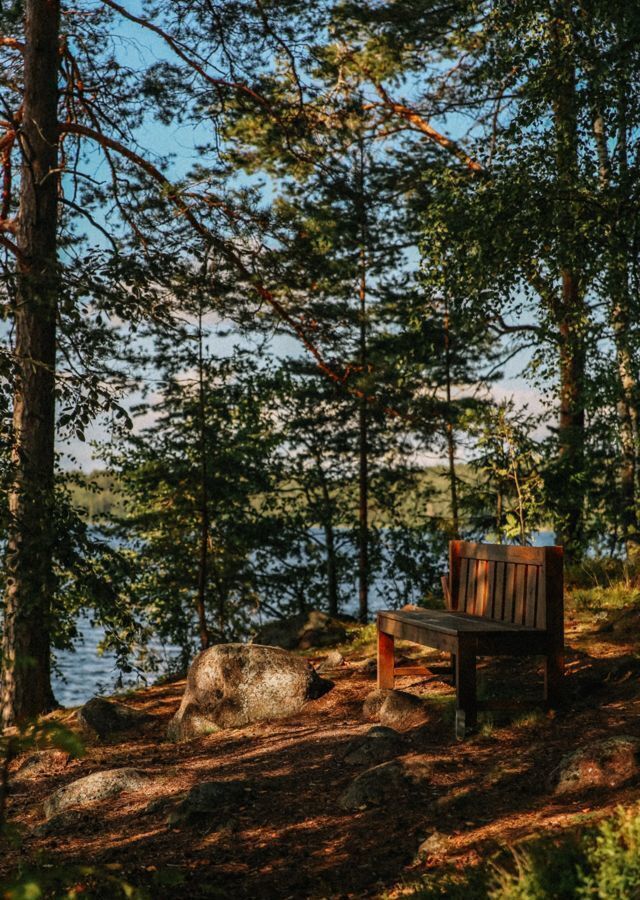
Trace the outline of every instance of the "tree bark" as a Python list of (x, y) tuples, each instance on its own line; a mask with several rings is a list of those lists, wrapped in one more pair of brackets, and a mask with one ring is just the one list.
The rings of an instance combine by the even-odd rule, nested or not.
[(560, 264), (561, 290), (560, 297), (553, 310), (558, 328), (559, 362), (559, 391), (558, 458), (560, 478), (556, 487), (556, 541), (564, 545), (566, 559), (579, 558), (583, 550), (584, 518), (585, 360), (584, 326), (587, 318), (578, 261), (580, 252), (577, 216), (575, 205), (578, 185), (578, 136), (576, 102), (576, 77), (569, 17), (565, 15), (565, 3), (559, 3), (556, 16), (551, 26), (556, 76), (556, 93), (553, 103), (559, 212), (558, 219), (558, 253)]
[[(198, 580), (196, 603), (199, 631), (200, 646), (202, 651), (210, 647), (210, 635), (207, 622), (206, 605), (208, 572), (209, 530), (210, 523), (209, 510), (207, 453), (206, 430), (206, 404), (204, 370), (203, 341), (202, 302), (198, 312), (198, 395), (200, 474), (200, 522)], [(221, 621), (221, 630), (224, 623)]]
[(456, 464), (455, 459), (456, 448), (453, 422), (451, 364), (451, 341), (449, 308), (447, 300), (445, 300), (445, 311), (443, 323), (444, 327), (444, 339), (446, 378), (445, 388), (446, 394), (447, 414), (445, 424), (450, 495), (451, 517), (452, 524), (451, 531), (451, 538), (455, 540), (459, 539), (460, 535)]
[[(358, 428), (359, 442), (359, 507), (358, 556), (359, 590), (358, 618), (360, 622), (366, 623), (368, 618), (369, 568), (369, 538), (368, 515), (369, 470), (368, 461), (368, 413), (365, 389), (359, 403), (359, 424)], [(361, 141), (359, 169), (359, 194), (361, 226), (359, 306), (360, 318), (360, 366), (364, 378), (366, 374), (367, 362), (367, 265), (366, 250), (367, 242), (366, 211), (364, 191), (364, 151)]]
[(16, 375), (13, 406), (12, 482), (9, 494), (10, 518), (6, 557), (7, 579), (3, 636), (1, 713), (3, 727), (47, 711), (55, 705), (50, 679), (50, 640), (52, 601), (55, 585), (53, 569), (54, 522), (54, 462), (56, 319), (58, 295), (57, 251), (58, 163), (58, 66), (60, 15), (58, 0), (27, 0), (25, 19), (24, 88), (23, 123), (20, 138), (22, 161), (17, 237), (18, 253), (14, 322)]

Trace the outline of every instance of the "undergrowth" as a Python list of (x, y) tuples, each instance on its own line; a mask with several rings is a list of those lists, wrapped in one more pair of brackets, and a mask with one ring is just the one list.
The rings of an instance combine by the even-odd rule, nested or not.
[(557, 838), (544, 837), (528, 841), (511, 850), (511, 861), (498, 865), (492, 862), (469, 870), (450, 870), (427, 875), (402, 894), (417, 900), (435, 900), (442, 897), (464, 900), (632, 900), (640, 897), (640, 806), (626, 808), (619, 807), (613, 816), (594, 826), (588, 826)]

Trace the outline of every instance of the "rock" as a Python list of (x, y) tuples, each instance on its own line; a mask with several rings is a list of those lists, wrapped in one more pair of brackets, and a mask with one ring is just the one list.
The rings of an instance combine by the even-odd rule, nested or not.
[(359, 810), (388, 803), (396, 804), (410, 790), (424, 788), (429, 781), (432, 771), (431, 765), (422, 758), (401, 758), (380, 764), (358, 775), (337, 801), (342, 810)]
[(44, 802), (44, 810), (46, 818), (51, 818), (70, 806), (84, 806), (119, 794), (125, 791), (137, 791), (148, 785), (149, 781), (148, 777), (132, 768), (121, 768), (94, 773), (79, 779), (55, 791)]
[(195, 785), (173, 811), (169, 815), (168, 822), (169, 826), (192, 826), (211, 829), (229, 822), (229, 806), (237, 807), (247, 800), (252, 787), (245, 782), (239, 781), (209, 781)]
[(406, 692), (394, 690), (375, 690), (366, 697), (363, 706), (363, 715), (369, 719), (377, 719), (381, 724), (402, 730), (424, 724), (428, 717), (428, 711), (424, 701), (412, 694)]
[(555, 784), (554, 790), (557, 795), (595, 787), (617, 787), (637, 778), (640, 773), (640, 738), (621, 735), (594, 742), (587, 747), (581, 748), (564, 756), (556, 770), (552, 774), (552, 780)]
[(359, 672), (367, 678), (374, 680), (377, 676), (377, 661), (375, 657), (371, 657), (364, 660), (356, 662), (355, 666)]
[(94, 697), (82, 706), (77, 713), (78, 720), (82, 726), (95, 732), (100, 738), (104, 738), (113, 733), (131, 729), (137, 727), (150, 719), (149, 715), (137, 709), (100, 697)]
[(318, 610), (312, 610), (287, 618), (268, 622), (259, 629), (255, 639), (258, 644), (280, 647), (289, 650), (328, 646), (345, 642), (347, 638), (347, 632), (343, 624), (339, 621)]
[(315, 669), (320, 673), (329, 672), (339, 668), (345, 665), (345, 658), (339, 651), (335, 650), (330, 652), (320, 664)]
[[(87, 814), (86, 810), (74, 809), (67, 809), (60, 813), (55, 815), (34, 829), (34, 833), (39, 837), (47, 837), (55, 835), (59, 835), (78, 830), (85, 827), (87, 823)], [(95, 821), (91, 820), (91, 830), (95, 830)]]
[(423, 861), (431, 857), (440, 857), (445, 856), (448, 850), (450, 842), (450, 838), (437, 831), (435, 831), (421, 843), (416, 854), (416, 859), (418, 862)]
[(386, 760), (390, 757), (399, 755), (404, 750), (404, 743), (401, 735), (393, 729), (380, 725), (372, 727), (364, 736), (358, 737), (349, 742), (345, 750), (344, 761), (347, 765), (367, 765), (372, 766)]
[(331, 682), (321, 678), (307, 660), (279, 648), (250, 644), (225, 644), (211, 647), (198, 655), (190, 667), (185, 692), (179, 709), (169, 727), (169, 739), (178, 741), (185, 740), (223, 728), (242, 727), (252, 723), (282, 718), (297, 713), (308, 700), (318, 698), (333, 686)]
[(65, 751), (57, 749), (31, 752), (20, 761), (18, 767), (13, 776), (14, 780), (20, 781), (59, 774), (66, 768), (71, 758), (70, 754)]
[[(375, 656), (359, 661), (354, 664), (356, 669), (357, 669), (366, 677), (372, 680), (376, 679), (377, 675), (377, 660)], [(402, 655), (397, 655), (395, 659), (395, 665), (399, 667), (411, 661), (408, 658)]]

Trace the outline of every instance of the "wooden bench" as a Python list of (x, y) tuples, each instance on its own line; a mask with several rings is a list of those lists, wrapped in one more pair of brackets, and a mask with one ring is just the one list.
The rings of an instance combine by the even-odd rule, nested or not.
[(560, 704), (564, 669), (563, 550), (557, 546), (539, 548), (452, 541), (449, 548), (450, 562), (449, 576), (444, 578), (446, 610), (387, 610), (378, 613), (378, 688), (394, 688), (395, 677), (402, 674), (417, 674), (418, 667), (394, 668), (394, 639), (406, 640), (452, 653), (452, 667), (456, 688), (456, 736), (461, 738), (476, 726), (478, 705), (476, 697), (476, 656), (511, 656), (540, 655), (545, 657), (545, 701), (549, 707)]

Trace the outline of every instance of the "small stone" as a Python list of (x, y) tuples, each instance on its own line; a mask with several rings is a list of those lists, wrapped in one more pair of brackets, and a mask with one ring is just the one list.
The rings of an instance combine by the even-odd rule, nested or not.
[(16, 781), (24, 781), (33, 778), (37, 778), (60, 774), (67, 766), (71, 758), (68, 752), (57, 749), (31, 752), (21, 760), (12, 778)]
[(329, 672), (345, 666), (345, 657), (338, 651), (335, 650), (330, 652), (316, 668), (319, 673)]
[(358, 775), (338, 800), (339, 806), (345, 810), (359, 810), (388, 803), (395, 803), (410, 790), (422, 789), (430, 780), (432, 768), (429, 762), (421, 758), (400, 758), (376, 766)]
[(101, 800), (115, 796), (125, 791), (138, 791), (148, 785), (149, 778), (131, 767), (92, 773), (54, 791), (44, 802), (44, 810), (46, 818), (51, 818), (70, 806), (85, 806)]
[(371, 766), (384, 761), (395, 755), (399, 755), (404, 748), (404, 743), (400, 734), (392, 728), (378, 725), (373, 727), (364, 735), (350, 741), (345, 750), (344, 760), (347, 765), (362, 765), (367, 764)]
[(237, 806), (247, 799), (247, 795), (251, 790), (251, 786), (241, 781), (209, 781), (195, 785), (169, 815), (168, 824), (173, 827), (187, 826), (204, 827), (209, 830), (229, 823), (228, 811), (226, 807), (230, 805)]
[(416, 854), (416, 860), (422, 861), (432, 857), (441, 857), (446, 855), (450, 842), (450, 837), (435, 831), (421, 843)]
[(318, 610), (310, 610), (287, 618), (267, 622), (259, 629), (255, 639), (257, 644), (279, 647), (287, 650), (308, 649), (315, 647), (324, 647), (344, 643), (347, 639), (347, 632), (342, 622)]
[(406, 692), (387, 689), (379, 689), (370, 693), (365, 699), (363, 706), (363, 715), (369, 719), (377, 719), (380, 723), (397, 729), (404, 730), (424, 724), (428, 717), (428, 709), (422, 699)]
[(374, 680), (377, 676), (377, 661), (375, 657), (370, 657), (354, 664), (359, 673), (370, 680)]
[(77, 711), (77, 718), (82, 726), (93, 731), (102, 739), (114, 733), (138, 727), (151, 717), (146, 713), (123, 704), (100, 697), (94, 697), (86, 703)]
[[(34, 829), (35, 835), (39, 837), (46, 837), (64, 834), (81, 829), (85, 826), (87, 818), (86, 810), (69, 809), (55, 815)], [(96, 822), (92, 821), (91, 826), (93, 831)]]
[(587, 788), (600, 787), (618, 787), (637, 778), (640, 773), (640, 738), (621, 735), (594, 742), (587, 747), (581, 748), (564, 756), (559, 765), (552, 773), (552, 782), (555, 782), (554, 793), (559, 794), (580, 791)]

